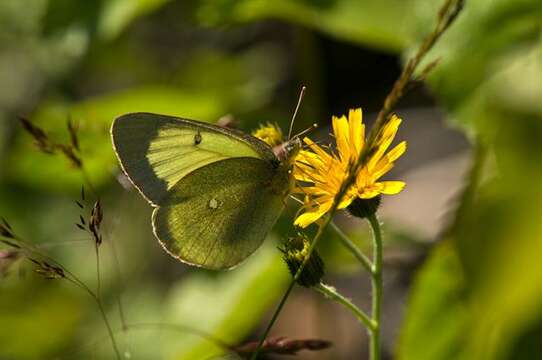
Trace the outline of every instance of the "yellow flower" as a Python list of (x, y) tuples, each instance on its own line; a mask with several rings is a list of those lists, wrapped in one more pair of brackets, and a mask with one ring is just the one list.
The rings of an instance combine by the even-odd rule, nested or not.
[[(296, 181), (296, 187), (294, 191), (305, 194), (304, 204), (301, 210), (302, 214), (297, 217), (294, 224), (304, 228), (316, 221), (331, 209), (333, 201), (348, 173), (351, 164), (356, 163), (365, 145), (365, 127), (362, 121), (362, 113), (360, 108), (349, 111), (348, 121), (345, 116), (337, 117), (333, 116), (332, 121), (333, 131), (336, 142), (336, 151), (325, 150), (308, 138), (303, 139), (309, 150), (302, 150), (295, 159), (294, 174)], [(396, 134), (401, 121), (395, 114), (383, 129), (375, 145), (375, 149), (364, 167), (358, 172), (354, 183), (340, 201), (338, 209), (347, 208), (356, 198), (367, 199), (373, 198), (381, 194), (393, 195), (398, 193), (404, 188), (405, 183), (401, 181), (377, 181), (394, 166), (394, 162), (406, 151), (406, 141), (402, 142), (386, 153)]]
[(272, 147), (279, 145), (283, 142), (283, 135), (281, 129), (276, 124), (266, 123), (265, 125), (261, 125), (258, 129), (252, 132), (252, 135), (262, 140)]

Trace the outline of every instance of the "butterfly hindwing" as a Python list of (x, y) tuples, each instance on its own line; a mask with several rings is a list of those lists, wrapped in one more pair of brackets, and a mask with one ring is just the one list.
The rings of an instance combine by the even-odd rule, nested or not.
[(273, 162), (274, 157), (272, 150), (263, 142), (251, 136), (236, 131), (197, 121), (162, 115), (147, 113), (131, 113), (116, 118), (111, 129), (113, 145), (124, 171), (143, 196), (154, 205), (158, 205), (179, 180), (196, 169), (214, 162), (233, 157), (251, 157)]
[(169, 195), (162, 200), (160, 206), (155, 209), (153, 215), (153, 224), (155, 235), (170, 254), (184, 262), (211, 269), (224, 269), (233, 267), (242, 261), (257, 249), (278, 217), (283, 207), (283, 197), (288, 185), (287, 175), (280, 172), (267, 161), (251, 157), (226, 159), (206, 165), (188, 174), (170, 189)]

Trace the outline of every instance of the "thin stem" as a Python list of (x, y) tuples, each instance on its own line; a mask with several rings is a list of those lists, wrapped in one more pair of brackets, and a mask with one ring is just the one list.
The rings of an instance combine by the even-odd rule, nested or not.
[(384, 127), (393, 108), (402, 97), (406, 88), (419, 64), (446, 30), (450, 27), (459, 14), (463, 7), (465, 0), (446, 0), (439, 10), (436, 26), (430, 34), (423, 40), (414, 56), (408, 60), (401, 74), (394, 84), (391, 91), (387, 96), (374, 124), (368, 142), (372, 144), (380, 131)]
[[(229, 343), (217, 338), (210, 334), (196, 328), (182, 324), (166, 323), (159, 323), (161, 322), (151, 323), (140, 322), (136, 323), (126, 323), (124, 327), (112, 331), (116, 334), (129, 331), (137, 331), (154, 329), (174, 331), (181, 333), (188, 333), (199, 337), (225, 350), (235, 351), (235, 347)], [(67, 354), (64, 354), (64, 358), (73, 360), (74, 356), (84, 351), (88, 348), (95, 347), (110, 336), (105, 336), (92, 343), (71, 351)]]
[(92, 290), (76, 277), (66, 277), (66, 279), (84, 290), (93, 298), (97, 305), (100, 311), (100, 313), (105, 324), (117, 359), (120, 360), (121, 358), (120, 352), (117, 345), (112, 328), (109, 321), (100, 298)]
[(106, 325), (111, 341), (113, 347), (116, 354), (117, 359), (121, 359), (120, 351), (119, 350), (113, 333), (112, 328), (109, 322), (106, 314), (101, 301), (98, 297), (95, 297), (96, 303), (97, 303), (104, 321)]
[(261, 348), (271, 329), (276, 321), (292, 290), (295, 284), (295, 281), (291, 281), (279, 304), (274, 312), (270, 321), (263, 334), (260, 338), (256, 351), (251, 356), (250, 360), (256, 360)]
[(96, 268), (97, 286), (96, 295), (99, 299), (100, 297), (101, 289), (101, 285), (100, 266), (99, 247), (99, 245), (96, 241), (95, 243), (95, 248), (96, 264)]
[(375, 324), (371, 318), (362, 310), (360, 309), (347, 298), (340, 294), (334, 287), (321, 283), (312, 288), (325, 296), (339, 303), (344, 306), (354, 314), (362, 324), (364, 324), (370, 332), (375, 331)]
[[(317, 243), (321, 237), (325, 229), (330, 222), (334, 213), (337, 209), (339, 203), (336, 201), (334, 201), (334, 205), (331, 209), (328, 216), (325, 218), (324, 222), (320, 225), (317, 233), (314, 237), (308, 249), (307, 254), (289, 285), (287, 289), (280, 302), (263, 334), (260, 338), (257, 349), (250, 358), (250, 360), (255, 360), (260, 352), (263, 344), (269, 333), (271, 329), (274, 325), (279, 315), (299, 277), (310, 257)], [(338, 196), (343, 196), (340, 192)]]
[[(117, 278), (120, 283), (123, 284), (118, 256), (114, 242), (113, 238), (111, 237), (110, 242), (112, 250), (115, 268), (117, 274)], [(122, 294), (122, 288), (117, 298), (117, 302), (121, 324), (123, 329), (127, 331), (126, 320), (121, 298)], [(80, 168), (84, 181), (94, 195), (98, 198), (98, 194), (83, 164), (82, 164)], [(97, 295), (100, 296), (100, 292), (101, 282), (99, 266), (99, 253), (98, 244), (96, 244), (96, 251), (97, 273)]]
[(27, 258), (31, 258), (36, 255), (48, 261), (58, 267), (62, 268), (65, 273), (70, 276), (72, 281), (80, 287), (86, 290), (91, 290), (81, 281), (68, 269), (53, 258), (40, 250), (39, 248), (33, 245), (21, 238), (16, 235), (13, 240), (17, 241), (16, 242), (22, 249)]
[(374, 246), (373, 255), (373, 270), (371, 278), (372, 288), (372, 320), (375, 326), (374, 331), (370, 332), (370, 360), (380, 360), (380, 353), (381, 316), (382, 296), (383, 291), (382, 272), (383, 252), (382, 239), (379, 221), (374, 214), (368, 217), (368, 221), (371, 227), (373, 235), (373, 242)]
[(91, 180), (90, 181), (90, 177), (83, 164), (82, 164), (79, 169), (80, 169), (83, 179), (84, 182), (90, 190), (93, 195), (97, 198), (99, 198), (98, 194)]
[(63, 269), (67, 276), (64, 278), (83, 290), (89, 294), (96, 302), (100, 310), (103, 319), (108, 331), (117, 359), (120, 360), (121, 358), (109, 321), (104, 310), (100, 299), (97, 294), (93, 292), (90, 288), (73, 273), (68, 269), (53, 258), (46, 254), (40, 251), (32, 245), (18, 237), (15, 237), (17, 244), (21, 246), (27, 257), (30, 258), (35, 254), (57, 266)]
[(356, 257), (364, 268), (371, 274), (373, 270), (373, 266), (370, 259), (366, 256), (338, 226), (332, 221), (329, 226), (336, 232), (340, 239), (342, 244)]
[(122, 277), (121, 269), (117, 251), (114, 239), (111, 236), (110, 241), (114, 262), (115, 270), (117, 277), (118, 282), (119, 280), (120, 286), (119, 293), (117, 297), (117, 301), (121, 323), (124, 330), (127, 330), (127, 324), (126, 320), (123, 306), (122, 301), (122, 296), (124, 285)]

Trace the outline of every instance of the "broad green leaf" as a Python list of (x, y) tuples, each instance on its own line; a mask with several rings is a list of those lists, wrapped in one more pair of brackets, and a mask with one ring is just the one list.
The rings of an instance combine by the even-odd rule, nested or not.
[(29, 278), (22, 279), (13, 274), (9, 278), (0, 280), (0, 317), (2, 321), (0, 328), (0, 358), (5, 359), (37, 360), (47, 358), (51, 358), (54, 354), (58, 354), (69, 344), (83, 314), (82, 301), (61, 285)]
[[(442, 39), (428, 60), (441, 56), (441, 62), (429, 80), (440, 101), (450, 109), (454, 119), (486, 146), (490, 152), (490, 181), (485, 181), (476, 194), (475, 203), (463, 209), (458, 223), (451, 236), (458, 250), (457, 254), (464, 270), (466, 293), (464, 304), (469, 323), (468, 334), (460, 345), (463, 351), (461, 359), (522, 359), (521, 354), (516, 356), (517, 344), (529, 329), (536, 328), (542, 302), (542, 268), (536, 255), (542, 251), (542, 230), (538, 218), (542, 211), (542, 188), (537, 180), (542, 177), (542, 149), (539, 139), (542, 134), (542, 117), (540, 111), (540, 39), (542, 19), (542, 2), (534, 0), (498, 0), (490, 1), (468, 1), (458, 21)], [(446, 334), (432, 333), (431, 344), (446, 340)], [(446, 319), (453, 314), (453, 307), (451, 312), (444, 308), (435, 319)], [(411, 318), (405, 323), (405, 329), (409, 329)], [(423, 338), (422, 329), (417, 335)]]
[(103, 39), (110, 40), (116, 37), (133, 21), (139, 17), (147, 14), (172, 0), (106, 0), (104, 4), (98, 25), (98, 33)]
[(408, 307), (398, 345), (397, 359), (436, 360), (452, 360), (460, 358), (463, 340), (466, 333), (467, 315), (464, 294), (465, 286), (460, 263), (452, 244), (448, 242), (441, 244), (434, 248), (429, 258), (417, 274), (409, 296)]
[[(224, 273), (212, 274), (199, 272), (191, 275), (172, 289), (168, 297), (164, 311), (169, 321), (179, 324), (184, 324), (209, 334), (225, 342), (234, 344), (244, 338), (261, 320), (262, 315), (267, 311), (269, 307), (282, 293), (291, 277), (275, 246), (271, 236), (258, 251), (244, 263), (234, 270)], [(206, 339), (191, 333), (184, 336), (169, 337), (168, 346), (165, 357), (169, 359), (197, 360), (206, 358), (223, 353), (224, 350)]]
[[(537, 0), (494, 0), (489, 2), (484, 0), (467, 1), (464, 9), (458, 19), (444, 35), (426, 59), (427, 62), (439, 58), (439, 64), (432, 73), (429, 79), (431, 86), (444, 104), (455, 112), (460, 111), (470, 104), (473, 96), (481, 85), (490, 79), (502, 68), (503, 60), (508, 58), (513, 54), (518, 57), (518, 52), (539, 42), (542, 13), (542, 3)], [(425, 11), (418, 13), (426, 15), (419, 20), (426, 30), (418, 32), (421, 39), (434, 25), (434, 12)], [(478, 114), (468, 114), (472, 116), (458, 116), (455, 120), (471, 129), (477, 118)], [(423, 8), (427, 6), (426, 0), (417, 0), (417, 8)]]
[(456, 235), (461, 260), (464, 264), (466, 277), (469, 282), (469, 312), (476, 321), (472, 323), (466, 349), (469, 359), (499, 359), (506, 355), (517, 337), (522, 335), (527, 327), (532, 327), (532, 320), (540, 318), (542, 301), (542, 267), (536, 254), (542, 251), (542, 227), (538, 217), (542, 212), (542, 188), (540, 184), (531, 180), (541, 178), (542, 147), (538, 139), (542, 131), (542, 118), (528, 114), (506, 113), (503, 108), (499, 118), (494, 112), (493, 117), (500, 129), (496, 136), (495, 155), (499, 164), (499, 176), (478, 191), (478, 200), (458, 227)]
[[(181, 114), (186, 117), (198, 118), (204, 120), (214, 120), (221, 116), (224, 106), (217, 99), (208, 97), (203, 94), (186, 93), (177, 89), (160, 86), (131, 89), (97, 97), (72, 105), (60, 102), (51, 102), (42, 106), (36, 114), (31, 117), (33, 122), (42, 127), (57, 141), (68, 143), (66, 124), (68, 115), (79, 124), (79, 135), (82, 156), (86, 172), (95, 185), (99, 186), (110, 180), (115, 171), (116, 162), (111, 145), (109, 131), (112, 120), (121, 114), (138, 111), (172, 114)], [(32, 147), (32, 140), (27, 133), (21, 133), (8, 161), (8, 179), (34, 187), (61, 190), (69, 189), (77, 190), (84, 181), (78, 169), (70, 169), (69, 162), (60, 155), (53, 156), (41, 153)]]
[(384, 0), (309, 0), (301, 1), (279, 0), (275, 1), (255, 0), (202, 0), (196, 13), (197, 19), (204, 24), (212, 25), (228, 23), (239, 23), (262, 20), (268, 18), (275, 18), (310, 27), (339, 39), (392, 51), (401, 50), (413, 42), (411, 28), (413, 17), (408, 15), (414, 1)]
[(242, 360), (243, 358), (238, 355), (234, 353), (230, 353), (222, 355), (221, 355), (207, 359), (210, 360)]
[(506, 107), (507, 111), (519, 113), (531, 113), (537, 116), (542, 115), (542, 80), (542, 32), (539, 43), (531, 43), (518, 46), (510, 51), (505, 55), (499, 58), (499, 63), (495, 65), (496, 70), (494, 75), (487, 81), (482, 90), (486, 92), (490, 98), (492, 103)]
[(30, 34), (35, 35), (40, 29), (40, 20), (45, 14), (48, 3), (48, 0), (29, 0), (24, 4), (16, 0), (5, 0), (0, 3), (0, 26), (3, 30), (0, 36), (0, 40), (7, 40), (14, 36), (26, 35)]
[(523, 333), (515, 341), (511, 348), (511, 350), (504, 359), (509, 360), (519, 360), (523, 359), (525, 360), (532, 359), (533, 354), (542, 354), (542, 345), (539, 340), (542, 336), (542, 317), (533, 317), (531, 326), (525, 326)]

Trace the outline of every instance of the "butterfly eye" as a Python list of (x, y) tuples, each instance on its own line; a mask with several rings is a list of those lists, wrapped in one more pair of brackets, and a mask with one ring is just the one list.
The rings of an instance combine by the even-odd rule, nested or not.
[(198, 132), (195, 134), (194, 139), (194, 145), (199, 145), (201, 143), (202, 139), (201, 133), (200, 133), (198, 129)]

